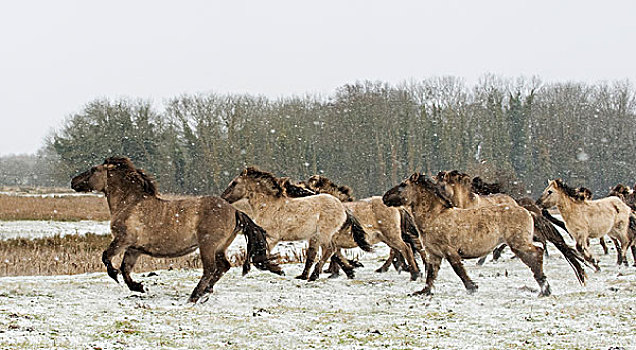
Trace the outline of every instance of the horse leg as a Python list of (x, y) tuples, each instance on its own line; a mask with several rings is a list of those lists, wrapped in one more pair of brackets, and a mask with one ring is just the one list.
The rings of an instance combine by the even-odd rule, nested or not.
[(636, 267), (636, 242), (633, 242), (631, 248), (632, 255), (634, 259), (634, 262), (633, 266)]
[(395, 241), (386, 240), (385, 243), (390, 246), (393, 250), (397, 250), (401, 256), (405, 258), (408, 263), (408, 268), (411, 274), (411, 280), (414, 281), (418, 279), (421, 275), (419, 267), (416, 262), (412, 250), (400, 239), (393, 240)]
[(427, 274), (425, 287), (420, 291), (414, 293), (411, 295), (431, 295), (434, 284), (434, 282), (437, 277), (439, 269), (441, 264), (442, 258), (438, 256), (433, 254), (429, 254), (427, 261), (426, 270)]
[(538, 248), (531, 244), (528, 244), (524, 246), (510, 246), (514, 254), (521, 259), (523, 263), (529, 267), (533, 273), (535, 279), (540, 287), (540, 296), (549, 296), (551, 293), (551, 289), (543, 270), (543, 252), (541, 248)]
[[(615, 246), (617, 254), (617, 265), (619, 265), (623, 264), (623, 257), (621, 253), (621, 245), (618, 239), (614, 238), (615, 237), (610, 237), (612, 240)], [(601, 240), (603, 240), (603, 237), (601, 237)]]
[(502, 244), (493, 250), (493, 261), (496, 261), (500, 258), (503, 251), (507, 246), (507, 244)]
[(329, 278), (334, 278), (338, 276), (339, 269), (342, 268), (345, 273), (349, 279), (353, 279), (355, 277), (354, 268), (349, 262), (349, 260), (343, 255), (341, 250), (338, 248), (331, 258), (331, 264), (336, 264), (336, 274), (329, 275)]
[(408, 271), (409, 267), (403, 255), (398, 251), (394, 249), (391, 249), (394, 251), (394, 255), (392, 261), (392, 263), (396, 271), (399, 273), (402, 271)]
[(205, 293), (209, 286), (210, 282), (213, 278), (216, 271), (216, 262), (215, 255), (213, 247), (209, 247), (206, 249), (200, 249), (200, 256), (202, 261), (203, 269), (203, 274), (200, 280), (190, 296), (189, 301), (193, 303), (197, 302)]
[(482, 266), (485, 262), (487, 258), (488, 254), (487, 254), (483, 256), (477, 261), (477, 265), (479, 266)]
[(467, 274), (462, 263), (461, 257), (455, 254), (449, 254), (446, 258), (451, 265), (455, 273), (459, 276), (463, 283), (469, 294), (473, 294), (479, 288), (470, 278)]
[(389, 256), (383, 265), (374, 272), (382, 273), (387, 272), (389, 268), (395, 257), (396, 252), (392, 249), (391, 248)]
[(317, 251), (317, 243), (316, 239), (312, 238), (309, 242), (307, 250), (305, 266), (301, 275), (295, 277), (298, 279), (302, 279), (305, 280), (307, 279), (309, 275), (309, 271), (313, 265), (316, 257)]
[(136, 282), (132, 280), (130, 274), (137, 260), (141, 253), (140, 251), (132, 248), (128, 248), (125, 252), (122, 261), (120, 269), (123, 278), (126, 284), (131, 291), (145, 293), (142, 283)]
[(102, 255), (102, 261), (106, 267), (108, 275), (117, 282), (119, 283), (118, 278), (119, 271), (113, 266), (112, 262), (112, 258), (118, 254), (124, 249), (127, 248), (128, 244), (126, 244), (121, 236), (116, 236)]
[(606, 243), (604, 237), (600, 237), (600, 241), (599, 242), (601, 246), (603, 249), (604, 255), (608, 255), (609, 251)]
[(329, 260), (336, 250), (335, 246), (332, 241), (321, 245), (322, 253), (320, 260), (317, 262), (311, 275), (309, 278), (309, 281), (314, 281), (318, 279), (321, 270), (327, 260)]
[(213, 292), (213, 288), (216, 282), (230, 269), (231, 265), (226, 256), (224, 252), (217, 252), (215, 258), (215, 267), (216, 267), (211, 279), (208, 283), (208, 285), (203, 293), (204, 295)]
[(586, 238), (579, 241), (577, 241), (576, 246), (577, 251), (581, 253), (586, 261), (590, 262), (594, 267), (596, 270), (596, 272), (599, 272), (600, 270), (597, 259), (593, 257), (589, 250), (589, 240)]
[(328, 278), (334, 278), (339, 276), (340, 266), (338, 259), (337, 254), (334, 254), (331, 258), (328, 268), (326, 268), (324, 272), (326, 273), (330, 273), (330, 277)]

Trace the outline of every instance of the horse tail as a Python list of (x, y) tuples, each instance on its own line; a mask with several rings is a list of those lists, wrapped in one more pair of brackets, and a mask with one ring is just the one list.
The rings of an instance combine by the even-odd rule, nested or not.
[(581, 263), (586, 264), (584, 260), (577, 251), (567, 245), (567, 244), (561, 235), (546, 217), (534, 215), (534, 219), (535, 235), (543, 235), (547, 241), (550, 241), (563, 255), (572, 268), (579, 282), (584, 286), (587, 276)]
[(547, 209), (542, 209), (541, 214), (553, 224), (564, 230), (570, 237), (570, 238), (574, 239), (566, 227), (564, 222), (552, 216)]
[(408, 245), (415, 254), (421, 249), (420, 233), (415, 223), (413, 218), (409, 212), (405, 208), (400, 208), (400, 215), (401, 237), (404, 242)]
[(273, 273), (281, 275), (284, 274), (282, 270), (273, 259), (268, 256), (268, 246), (266, 238), (266, 231), (251, 220), (247, 214), (237, 210), (235, 213), (236, 221), (236, 226), (235, 230), (239, 230), (244, 233), (247, 243), (247, 251), (245, 260), (243, 266), (243, 275), (248, 274), (250, 267), (250, 262), (259, 269), (263, 270), (267, 270)]
[(344, 229), (348, 227), (351, 227), (352, 236), (357, 245), (363, 250), (369, 252), (373, 250), (371, 246), (366, 239), (366, 233), (362, 226), (351, 210), (345, 209), (347, 218), (341, 229)]

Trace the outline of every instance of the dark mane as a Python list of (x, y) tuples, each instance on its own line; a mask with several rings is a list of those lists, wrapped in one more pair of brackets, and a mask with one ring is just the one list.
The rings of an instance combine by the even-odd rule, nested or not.
[(153, 178), (145, 173), (142, 169), (137, 169), (128, 157), (114, 156), (106, 159), (103, 164), (106, 165), (110, 165), (115, 166), (113, 170), (122, 172), (125, 178), (132, 183), (139, 183), (141, 186), (142, 192), (149, 195), (154, 196), (158, 195), (158, 190)]
[(328, 178), (324, 176), (320, 175), (313, 175), (308, 179), (306, 183), (309, 188), (319, 193), (325, 193), (330, 194), (338, 198), (344, 202), (354, 201), (353, 190), (349, 187), (345, 185), (338, 186), (334, 183)]
[(277, 197), (283, 196), (284, 191), (279, 183), (279, 179), (270, 172), (263, 171), (257, 168), (252, 166), (245, 169), (243, 175), (256, 181), (261, 181), (267, 183), (268, 186), (264, 186), (271, 191), (271, 193)]
[(593, 196), (593, 194), (591, 190), (585, 187), (580, 187), (576, 189), (576, 190), (584, 199), (591, 200)]
[(581, 201), (585, 200), (585, 195), (574, 188), (570, 187), (563, 182), (564, 181), (560, 178), (555, 180), (555, 182), (558, 188), (563, 191), (566, 195), (573, 199), (577, 201)]
[(614, 195), (615, 196), (626, 196), (628, 195), (630, 191), (628, 187), (622, 184), (618, 184), (612, 189), (611, 190), (609, 194), (610, 196)]
[(293, 184), (289, 177), (283, 177), (278, 180), (280, 185), (283, 189), (285, 195), (292, 198), (305, 197), (315, 195), (317, 193), (304, 187), (299, 185)]
[(504, 193), (502, 189), (500, 184), (496, 183), (487, 183), (482, 180), (479, 176), (472, 178), (472, 191), (480, 195), (486, 195)]
[(441, 201), (445, 208), (450, 208), (454, 207), (451, 199), (443, 185), (438, 182), (424, 174), (419, 174), (417, 179), (416, 184), (435, 195)]

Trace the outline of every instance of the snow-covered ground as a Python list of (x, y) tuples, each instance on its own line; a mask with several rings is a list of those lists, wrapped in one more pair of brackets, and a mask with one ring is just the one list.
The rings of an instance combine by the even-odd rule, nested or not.
[(0, 221), (0, 240), (16, 238), (29, 238), (29, 239), (55, 236), (76, 235), (82, 235), (87, 233), (104, 234), (110, 234), (110, 225), (109, 221), (80, 221), (74, 222), (42, 220), (19, 220), (17, 221)]
[[(200, 277), (201, 270), (157, 271), (157, 276), (133, 275), (150, 289), (147, 294), (132, 293), (102, 273), (69, 276), (0, 278), (0, 348), (143, 349), (156, 348), (207, 349), (305, 349), (309, 348), (364, 349), (372, 348), (479, 349), (636, 349), (636, 268), (614, 266), (615, 256), (601, 256), (603, 270), (597, 274), (590, 270), (588, 286), (579, 286), (570, 268), (555, 250), (544, 266), (554, 295), (538, 299), (536, 284), (527, 268), (507, 252), (499, 263), (488, 262), (482, 267), (475, 266), (474, 261), (466, 262), (468, 272), (479, 285), (478, 293), (468, 295), (448, 264), (443, 263), (433, 297), (412, 297), (407, 294), (422, 289), (423, 281), (409, 282), (407, 274), (373, 272), (387, 255), (387, 248), (378, 248), (375, 254), (361, 254), (365, 267), (357, 269), (356, 279), (327, 279), (325, 274), (317, 283), (293, 279), (303, 268), (300, 264), (283, 265), (287, 275), (282, 277), (253, 269), (248, 276), (242, 278), (240, 268), (233, 268), (217, 283), (214, 293), (205, 304), (190, 305), (185, 301)], [(601, 254), (598, 245), (594, 245), (595, 252)]]

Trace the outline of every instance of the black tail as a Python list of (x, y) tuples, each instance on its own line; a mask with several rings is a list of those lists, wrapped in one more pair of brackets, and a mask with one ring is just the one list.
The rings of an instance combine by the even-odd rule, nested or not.
[(550, 220), (543, 216), (533, 215), (535, 231), (535, 235), (543, 235), (547, 241), (551, 242), (563, 255), (574, 271), (577, 278), (583, 286), (587, 277), (587, 276), (581, 263), (586, 264), (584, 260), (577, 251), (567, 245), (563, 238), (553, 225), (551, 224)]
[(420, 234), (419, 230), (416, 225), (413, 218), (409, 212), (405, 208), (400, 208), (401, 236), (403, 241), (410, 247), (414, 254), (417, 254), (422, 248), (420, 238)]
[(565, 225), (564, 222), (552, 216), (547, 209), (542, 209), (541, 214), (553, 224), (564, 230), (572, 238), (571, 234), (570, 234)]
[(248, 273), (250, 268), (250, 262), (255, 265), (258, 269), (271, 271), (276, 274), (282, 275), (283, 273), (280, 267), (268, 255), (268, 251), (269, 251), (266, 239), (266, 231), (251, 220), (248, 215), (237, 210), (235, 215), (236, 219), (236, 230), (239, 230), (243, 232), (246, 238), (247, 244), (247, 251), (245, 261), (243, 265), (243, 273), (244, 275)]
[[(636, 254), (636, 245), (635, 247), (636, 241), (636, 217), (634, 213), (630, 214), (629, 223), (628, 235), (629, 241), (628, 246), (631, 246), (632, 252), (634, 254)], [(634, 255), (635, 262), (634, 262), (636, 266), (636, 255)]]
[(352, 236), (357, 245), (363, 250), (369, 252), (373, 250), (371, 246), (366, 239), (366, 233), (358, 220), (349, 209), (346, 209), (347, 218), (342, 228), (351, 227)]

